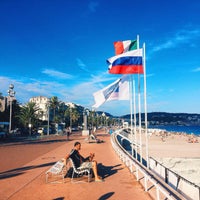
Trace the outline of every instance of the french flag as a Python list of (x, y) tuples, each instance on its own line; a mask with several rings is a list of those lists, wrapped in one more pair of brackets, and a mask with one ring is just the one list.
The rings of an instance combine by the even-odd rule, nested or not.
[(114, 74), (142, 74), (144, 73), (143, 68), (143, 60), (142, 62), (143, 54), (143, 49), (138, 49), (130, 51), (129, 51), (125, 53), (112, 57), (107, 60), (107, 62), (109, 65), (109, 73)]

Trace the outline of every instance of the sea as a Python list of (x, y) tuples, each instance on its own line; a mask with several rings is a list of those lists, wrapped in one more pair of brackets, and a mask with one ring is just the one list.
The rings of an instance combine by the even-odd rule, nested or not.
[(148, 128), (161, 129), (165, 130), (169, 132), (179, 132), (183, 133), (183, 132), (187, 134), (193, 134), (199, 136), (200, 136), (200, 126), (183, 126), (167, 125), (149, 125)]

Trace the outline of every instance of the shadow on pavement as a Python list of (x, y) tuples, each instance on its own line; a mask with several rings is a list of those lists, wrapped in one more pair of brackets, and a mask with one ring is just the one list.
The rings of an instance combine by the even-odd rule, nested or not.
[(64, 139), (50, 139), (52, 140), (48, 139), (43, 140), (41, 139), (31, 139), (23, 138), (25, 139), (11, 140), (8, 141), (2, 144), (5, 146), (21, 145), (32, 144), (48, 144), (58, 142), (65, 142), (68, 140)]
[(52, 166), (54, 163), (55, 165), (55, 162), (51, 162), (49, 163), (48, 163), (40, 165), (34, 166), (30, 166), (19, 168), (13, 169), (8, 171), (2, 172), (0, 174), (0, 180), (2, 179), (11, 178), (15, 176), (18, 176), (25, 173), (25, 172), (29, 170), (43, 167)]
[(101, 196), (98, 200), (106, 200), (110, 198), (114, 193), (115, 192), (111, 192), (107, 193)]
[(105, 166), (101, 163), (99, 163), (98, 166), (99, 175), (103, 178), (106, 178), (118, 172), (118, 170), (122, 170), (124, 168), (115, 168), (121, 166), (121, 164), (120, 164), (113, 166)]
[(66, 198), (62, 197), (57, 197), (59, 198), (55, 198), (52, 200), (64, 200)]

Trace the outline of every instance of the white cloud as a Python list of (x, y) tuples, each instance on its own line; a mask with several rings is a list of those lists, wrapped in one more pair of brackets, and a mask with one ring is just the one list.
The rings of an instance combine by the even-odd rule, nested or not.
[(200, 67), (197, 67), (197, 68), (192, 71), (194, 72), (200, 72)]
[(89, 73), (89, 71), (86, 66), (86, 64), (84, 64), (84, 63), (80, 58), (76, 58), (77, 64), (82, 70)]
[[(44, 96), (48, 97), (57, 96), (60, 100), (68, 102), (73, 102), (89, 108), (91, 108), (94, 103), (93, 93), (101, 89), (112, 82), (118, 78), (107, 73), (103, 71), (104, 72), (98, 72), (98, 75), (89, 76), (87, 77), (83, 77), (86, 81), (81, 80), (77, 83), (73, 83), (73, 85), (69, 85), (67, 81), (63, 83), (59, 82), (59, 80), (49, 81), (43, 81), (27, 77), (20, 77), (15, 79), (8, 77), (0, 77), (0, 92), (2, 92), (5, 97), (10, 83), (14, 84), (14, 89), (16, 92), (16, 99), (21, 103), (27, 103), (31, 97), (38, 96)], [(115, 106), (116, 104), (117, 106), (121, 105), (121, 102), (113, 102), (109, 109), (109, 104), (106, 103), (102, 108), (109, 112), (117, 113)]]
[(154, 46), (152, 51), (155, 52), (165, 49), (176, 48), (178, 45), (183, 44), (190, 44), (191, 40), (195, 40), (195, 39), (200, 37), (200, 29), (190, 30), (183, 29), (176, 32), (171, 38), (167, 38), (166, 41), (162, 41), (164, 42), (160, 44), (156, 46), (156, 45)]
[(65, 73), (55, 70), (51, 69), (44, 69), (42, 72), (42, 73), (55, 78), (64, 79), (71, 79), (74, 77), (72, 75)]
[(153, 73), (149, 74), (146, 74), (146, 78), (155, 76), (155, 74)]

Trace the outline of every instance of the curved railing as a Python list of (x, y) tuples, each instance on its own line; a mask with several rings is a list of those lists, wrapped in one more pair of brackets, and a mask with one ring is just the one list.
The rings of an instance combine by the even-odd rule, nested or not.
[(149, 159), (149, 163), (150, 169), (151, 171), (157, 174), (169, 185), (177, 191), (188, 199), (195, 200), (200, 200), (200, 187), (197, 185), (189, 181), (183, 177), (179, 175), (173, 171), (167, 168), (160, 163), (156, 160), (154, 158), (150, 157)]
[(111, 136), (111, 143), (115, 151), (119, 156), (119, 157), (123, 162), (129, 169), (132, 174), (136, 176), (137, 181), (141, 181), (140, 182), (144, 187), (145, 191), (149, 193), (153, 198), (158, 200), (162, 199), (177, 200), (192, 200), (191, 198), (187, 198), (171, 187), (161, 178), (155, 173), (143, 165), (130, 155), (122, 146), (119, 141), (117, 137), (119, 136), (124, 139), (128, 140), (130, 143), (130, 140), (125, 136), (121, 135), (122, 130), (116, 130)]

